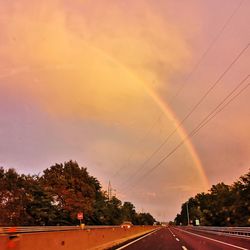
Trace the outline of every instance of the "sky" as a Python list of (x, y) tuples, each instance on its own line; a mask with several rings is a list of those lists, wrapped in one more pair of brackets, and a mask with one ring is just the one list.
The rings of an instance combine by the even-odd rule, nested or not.
[[(0, 0), (0, 143), (0, 166), (7, 168), (14, 168), (20, 173), (38, 174), (55, 163), (60, 163), (72, 159), (88, 169), (89, 173), (98, 178), (105, 190), (110, 180), (114, 192), (121, 200), (133, 202), (139, 212), (151, 212), (156, 219), (163, 221), (172, 220), (180, 210), (181, 204), (196, 193), (207, 191), (211, 185), (221, 182), (230, 184), (248, 171), (250, 164), (250, 90), (246, 88), (241, 94), (193, 137), (186, 136), (249, 74), (250, 56), (250, 48), (246, 47), (250, 40), (250, 2), (246, 0), (192, 0), (188, 1), (174, 0), (111, 0), (107, 1), (95, 0), (50, 0), (42, 1), (34, 0), (10, 1)], [(237, 61), (223, 74), (239, 54)], [(180, 142), (184, 142), (177, 150), (171, 153)], [(243, 83), (242, 88), (250, 82), (249, 78)], [(214, 88), (206, 94), (214, 83)], [(168, 141), (158, 150), (166, 140)]]

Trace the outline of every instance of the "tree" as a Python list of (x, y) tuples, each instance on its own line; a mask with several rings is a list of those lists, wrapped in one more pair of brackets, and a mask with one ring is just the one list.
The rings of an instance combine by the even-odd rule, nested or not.
[(27, 181), (28, 186), (26, 190), (28, 197), (26, 204), (26, 212), (29, 216), (30, 220), (28, 225), (53, 225), (57, 224), (57, 219), (58, 213), (56, 208), (53, 204), (53, 198), (49, 192), (47, 192), (39, 182), (39, 178), (35, 177), (31, 178), (30, 177)]
[(134, 205), (130, 202), (124, 202), (124, 203), (122, 207), (123, 220), (126, 221), (131, 221), (133, 224), (137, 224), (137, 220), (136, 213)]
[(241, 176), (239, 180), (233, 184), (232, 190), (234, 194), (235, 198), (235, 204), (232, 211), (234, 219), (234, 225), (241, 226), (250, 226), (250, 175), (250, 170), (246, 175), (242, 176)]
[(25, 188), (26, 187), (25, 183), (25, 179), (24, 175), (20, 176), (14, 169), (9, 169), (5, 171), (3, 168), (0, 168), (0, 211), (1, 215), (0, 224), (5, 225), (17, 225), (26, 224), (29, 218), (28, 217), (25, 210), (25, 206), (27, 201), (27, 196)]
[(88, 221), (90, 221), (94, 211), (94, 204), (98, 195), (101, 195), (101, 187), (98, 181), (94, 177), (90, 176), (85, 168), (79, 167), (77, 162), (70, 161), (63, 164), (56, 164), (45, 170), (43, 175), (41, 178), (41, 182), (46, 191), (50, 193), (53, 198), (53, 205), (56, 206), (59, 213), (58, 224), (78, 224), (77, 213), (81, 211), (84, 212), (85, 218)]
[(79, 223), (77, 219), (77, 212), (84, 212), (84, 221), (86, 224), (101, 225), (119, 225), (125, 220), (131, 220), (133, 224), (151, 224), (154, 218), (149, 214), (137, 214), (134, 205), (129, 202), (122, 203), (118, 198), (114, 197), (108, 199), (106, 192), (102, 191), (99, 181), (94, 177), (89, 175), (86, 168), (80, 167), (77, 162), (69, 161), (62, 164), (55, 164), (49, 168), (45, 169), (41, 177), (34, 175), (20, 175), (13, 169), (6, 169), (0, 168), (0, 225), (3, 226), (50, 225), (75, 225)]
[[(227, 185), (223, 183), (219, 183), (212, 186), (208, 193), (197, 194), (194, 198), (190, 198), (188, 202), (189, 210), (190, 220), (195, 220), (197, 217), (200, 221), (201, 225), (222, 226), (250, 226), (250, 216), (249, 218), (250, 210), (250, 171), (245, 175), (240, 177), (239, 180), (232, 185)], [(187, 224), (186, 208), (184, 203), (181, 208), (181, 213), (176, 215), (175, 222), (177, 224)]]
[(114, 196), (109, 200), (108, 199), (107, 204), (106, 209), (104, 213), (106, 218), (107, 224), (112, 225), (119, 225), (121, 224), (123, 220), (122, 207), (122, 203), (119, 199)]
[(151, 214), (147, 213), (139, 213), (137, 216), (137, 223), (135, 224), (142, 225), (153, 225), (156, 221)]

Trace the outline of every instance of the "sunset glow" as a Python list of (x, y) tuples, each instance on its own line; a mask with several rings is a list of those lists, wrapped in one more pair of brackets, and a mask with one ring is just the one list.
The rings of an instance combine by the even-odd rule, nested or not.
[[(202, 3), (196, 0), (181, 4), (177, 1), (129, 1), (93, 1), (87, 0), (66, 1), (62, 0), (40, 1), (35, 0), (9, 1), (0, 0), (0, 116), (0, 135), (1, 141), (0, 166), (16, 168), (18, 172), (37, 174), (56, 162), (62, 162), (72, 159), (87, 167), (88, 171), (99, 178), (105, 190), (110, 180), (121, 199), (133, 201), (140, 209), (145, 207), (158, 218), (164, 220), (173, 217), (181, 202), (191, 195), (207, 190), (216, 181), (232, 182), (249, 167), (250, 159), (249, 126), (249, 89), (217, 119), (204, 128), (198, 136), (186, 140), (184, 145), (149, 176), (147, 186), (140, 177), (153, 167), (181, 141), (186, 139), (188, 134), (206, 115), (249, 71), (250, 50), (247, 50), (241, 59), (187, 122), (179, 126), (180, 122), (214, 81), (237, 54), (250, 41), (249, 26), (249, 14), (250, 4), (246, 1), (221, 32), (223, 25), (237, 5), (238, 1), (210, 1)], [(137, 187), (126, 192), (121, 184), (132, 176), (162, 142), (177, 128), (176, 132), (168, 143), (145, 166), (138, 174)], [(210, 49), (209, 45), (220, 31), (221, 35)], [(132, 182), (125, 183), (125, 190), (132, 186)], [(183, 89), (177, 96), (176, 94), (182, 85)], [(208, 53), (203, 53), (209, 48)]]

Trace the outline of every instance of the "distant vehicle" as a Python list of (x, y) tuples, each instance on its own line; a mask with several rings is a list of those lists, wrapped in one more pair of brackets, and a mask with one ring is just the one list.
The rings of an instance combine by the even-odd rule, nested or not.
[(128, 221), (124, 221), (121, 225), (121, 228), (128, 228), (128, 229), (132, 227), (133, 226), (132, 222)]

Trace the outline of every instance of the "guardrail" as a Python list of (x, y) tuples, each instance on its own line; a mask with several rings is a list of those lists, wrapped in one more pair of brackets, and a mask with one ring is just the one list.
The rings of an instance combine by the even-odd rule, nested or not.
[(118, 228), (121, 226), (85, 226), (82, 228), (79, 226), (35, 226), (33, 227), (28, 226), (24, 227), (0, 227), (0, 235), (3, 234), (23, 233), (45, 232), (65, 231), (77, 231), (82, 230), (97, 229), (114, 228)]
[(116, 245), (139, 236), (143, 235), (158, 229), (156, 226), (134, 226), (130, 228), (123, 228), (120, 226), (87, 226), (83, 229), (79, 226), (42, 226), (38, 227), (8, 227), (0, 228), (1, 231), (3, 229), (2, 235), (0, 235), (0, 249), (3, 250), (13, 249), (24, 250), (34, 250), (34, 246), (36, 250), (63, 250), (61, 249), (79, 250), (79, 246), (82, 249), (108, 249)]
[(206, 232), (218, 234), (231, 235), (236, 235), (240, 236), (249, 237), (250, 239), (250, 227), (222, 227), (204, 226), (196, 226), (191, 228), (194, 230), (202, 231)]

